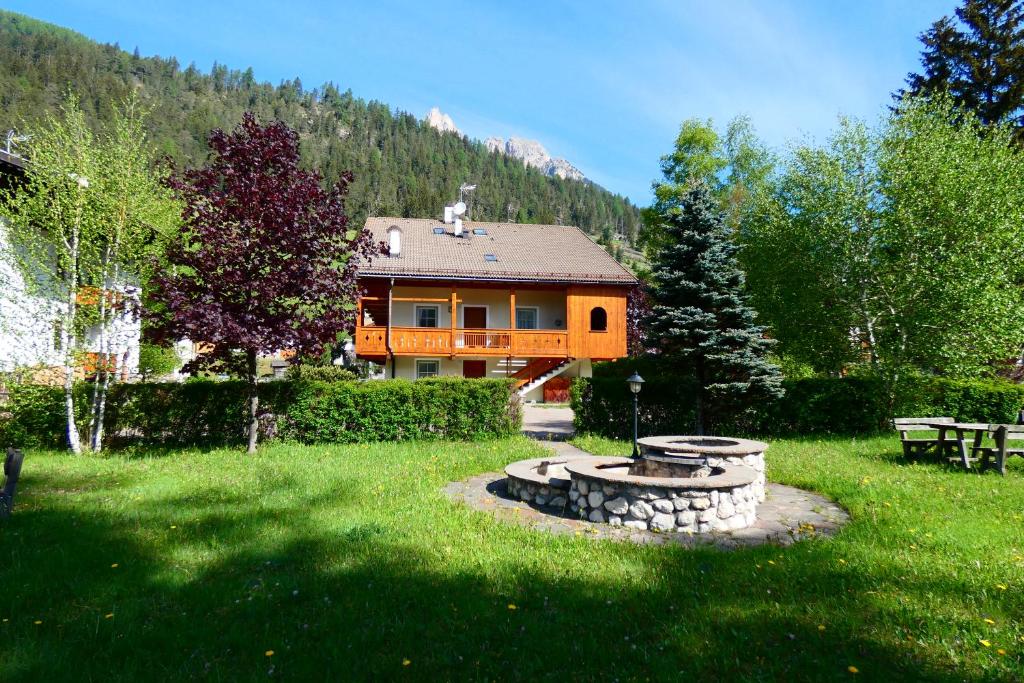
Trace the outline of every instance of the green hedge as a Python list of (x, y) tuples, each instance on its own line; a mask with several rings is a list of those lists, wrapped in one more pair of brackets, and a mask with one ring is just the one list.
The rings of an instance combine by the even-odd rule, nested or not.
[[(888, 429), (889, 419), (894, 416), (948, 416), (968, 421), (1013, 423), (1024, 406), (1024, 386), (998, 380), (953, 380), (938, 378), (914, 378), (901, 383), (891, 393), (881, 380), (870, 377), (786, 379), (784, 397), (753, 414), (740, 416), (719, 430), (723, 433), (761, 435), (820, 434), (854, 434), (873, 433)], [(573, 384), (571, 398), (578, 430), (616, 438), (630, 438), (632, 426), (632, 400), (619, 367), (614, 374), (604, 369), (591, 379), (576, 379)], [(648, 367), (639, 403), (642, 434), (690, 433), (693, 423), (693, 403), (685, 381), (675, 381)]]
[(473, 380), (452, 377), (413, 381), (403, 380), (356, 382), (296, 382), (292, 387), (292, 394), (278, 418), (282, 436), (307, 443), (330, 442), (351, 442), (439, 438), (464, 439), (511, 435), (519, 431), (521, 423), (519, 401), (512, 399), (512, 383), (507, 380), (489, 379)]
[[(366, 382), (297, 380), (267, 382), (260, 385), (260, 424), (263, 439), (283, 438), (309, 443), (420, 439), (469, 439), (505, 436), (519, 432), (521, 421), (520, 405), (509, 380), (441, 378), (420, 381), (388, 380)], [(113, 446), (136, 443), (178, 446), (220, 446), (244, 443), (247, 428), (246, 385), (240, 381), (195, 380), (183, 383), (139, 383), (115, 385), (110, 392), (106, 416), (106, 442)], [(10, 385), (7, 403), (0, 407), (0, 446), (64, 447), (66, 426), (63, 391), (60, 387)], [(80, 429), (84, 432), (92, 387), (83, 384), (75, 387)]]

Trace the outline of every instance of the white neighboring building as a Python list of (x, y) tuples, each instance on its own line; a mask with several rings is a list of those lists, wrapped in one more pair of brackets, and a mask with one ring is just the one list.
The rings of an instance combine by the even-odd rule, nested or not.
[[(19, 368), (58, 368), (63, 366), (63, 355), (60, 348), (59, 322), (65, 302), (58, 296), (49, 297), (30, 292), (19, 269), (15, 263), (5, 223), (0, 216), (0, 372), (9, 372)], [(111, 338), (108, 348), (117, 361), (117, 371), (123, 379), (138, 374), (141, 322), (134, 310), (127, 310), (119, 315), (110, 325)], [(24, 160), (0, 150), (0, 186), (16, 186), (23, 171)], [(99, 354), (99, 328), (95, 326), (86, 330), (82, 346), (86, 352)], [(120, 289), (126, 298), (138, 300), (137, 291), (128, 285)]]

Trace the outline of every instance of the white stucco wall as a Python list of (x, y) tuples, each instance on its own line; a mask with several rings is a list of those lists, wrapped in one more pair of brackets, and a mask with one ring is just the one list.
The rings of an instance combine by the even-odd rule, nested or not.
[[(425, 355), (421, 357), (410, 357), (400, 356), (395, 359), (395, 377), (412, 380), (416, 379), (416, 360), (439, 360), (440, 376), (463, 376), (463, 356), (451, 359), (446, 356), (433, 356)], [(502, 378), (519, 369), (526, 363), (526, 359), (515, 359), (510, 369), (505, 359), (501, 358), (487, 358), (481, 357), (474, 360), (485, 360), (487, 372), (486, 376), (490, 378)], [(592, 377), (592, 367), (590, 359), (581, 359), (579, 363), (562, 374), (563, 377)], [(538, 387), (527, 393), (523, 400), (537, 402), (543, 402), (543, 387)], [(384, 367), (384, 375), (379, 379), (390, 379), (392, 375), (391, 363), (389, 361)]]
[(58, 319), (61, 308), (59, 302), (31, 294), (17, 265), (8, 238), (5, 223), (0, 218), (0, 371), (11, 371), (17, 368), (44, 365), (59, 365), (62, 357), (54, 347), (54, 322)]
[(108, 328), (109, 337), (104, 344), (104, 349), (100, 349), (99, 329), (98, 325), (89, 328), (86, 332), (83, 346), (87, 351), (101, 353), (111, 352), (117, 359), (119, 373), (126, 371), (129, 376), (138, 375), (139, 359), (139, 351), (141, 336), (141, 319), (131, 311), (125, 311), (114, 318)]

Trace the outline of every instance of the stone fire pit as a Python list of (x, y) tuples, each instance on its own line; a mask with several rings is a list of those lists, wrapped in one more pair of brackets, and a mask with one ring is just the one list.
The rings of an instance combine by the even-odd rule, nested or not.
[(764, 454), (769, 446), (763, 442), (745, 439), (710, 436), (655, 436), (638, 439), (644, 469), (635, 473), (648, 473), (652, 476), (686, 476), (687, 463), (696, 460), (702, 460), (705, 467), (714, 468), (728, 465), (749, 467), (757, 473), (753, 484), (757, 502), (763, 502), (765, 497), (766, 470)]
[(765, 498), (765, 443), (743, 439), (705, 436), (661, 436), (638, 439), (641, 452), (638, 458), (576, 456), (560, 456), (519, 461), (506, 467), (508, 495), (538, 507), (554, 507), (569, 511), (589, 521), (652, 531), (704, 533), (718, 530), (729, 531), (745, 528), (755, 523), (757, 505)]

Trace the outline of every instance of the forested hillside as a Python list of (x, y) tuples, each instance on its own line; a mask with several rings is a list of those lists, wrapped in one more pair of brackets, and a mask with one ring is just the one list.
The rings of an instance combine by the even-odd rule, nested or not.
[(191, 65), (183, 69), (175, 58), (145, 57), (122, 50), (116, 45), (101, 45), (74, 32), (13, 13), (0, 11), (0, 128), (30, 132), (35, 121), (56, 107), (69, 87), (79, 94), (88, 117), (96, 123), (112, 117), (112, 105), (135, 87), (151, 110), (148, 121), (156, 146), (180, 164), (196, 164), (206, 158), (206, 136), (213, 127), (232, 128), (249, 109), (263, 120), (280, 119), (300, 132), (304, 165), (319, 169), (330, 182), (348, 169), (355, 175), (348, 204), (350, 217), (361, 223), (368, 214), (413, 217), (439, 216), (443, 206), (457, 198), (459, 185), (465, 181), (478, 185), (471, 198), (472, 219), (574, 224), (595, 235), (623, 234), (632, 243), (638, 226), (638, 211), (628, 200), (589, 183), (546, 177), (515, 159), (487, 150), (483, 144), (454, 134), (441, 134), (410, 114), (392, 111), (388, 104), (360, 99), (333, 83), (306, 90), (298, 78), (276, 85), (258, 81), (251, 68), (240, 72), (216, 63), (208, 74)]

